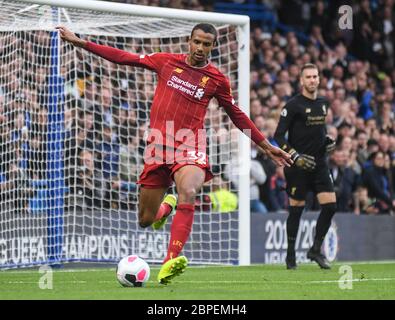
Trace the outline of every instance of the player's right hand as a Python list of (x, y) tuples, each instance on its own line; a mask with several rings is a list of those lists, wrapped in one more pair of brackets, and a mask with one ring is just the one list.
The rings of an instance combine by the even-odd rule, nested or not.
[(294, 162), (297, 167), (307, 171), (312, 171), (315, 169), (316, 165), (315, 158), (312, 156), (304, 154), (300, 154)]
[(266, 139), (263, 139), (258, 146), (261, 148), (262, 152), (266, 154), (277, 166), (282, 167), (284, 166), (289, 167), (294, 163), (292, 159), (291, 160), (291, 155), (279, 148), (273, 145)]
[(63, 26), (57, 26), (56, 28), (59, 32), (60, 37), (61, 39), (70, 43), (78, 47), (84, 47), (86, 42), (86, 41), (82, 39), (77, 36), (71, 31), (65, 27)]

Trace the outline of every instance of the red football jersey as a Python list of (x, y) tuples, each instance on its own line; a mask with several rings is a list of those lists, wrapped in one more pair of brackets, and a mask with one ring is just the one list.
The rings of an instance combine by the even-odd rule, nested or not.
[(205, 145), (205, 136), (203, 132), (205, 116), (209, 102), (214, 97), (218, 100), (219, 106), (223, 107), (226, 112), (237, 127), (241, 130), (250, 130), (252, 140), (257, 143), (264, 139), (263, 135), (246, 115), (236, 104), (232, 96), (228, 80), (213, 64), (209, 63), (203, 67), (193, 67), (186, 62), (187, 54), (156, 53), (145, 55), (132, 54), (125, 51), (110, 47), (87, 42), (86, 49), (110, 61), (117, 63), (147, 68), (157, 73), (158, 77), (158, 82), (153, 101), (150, 114), (150, 120), (151, 138), (153, 129), (162, 134), (163, 142), (155, 135), (155, 143), (163, 143), (163, 145), (170, 145), (176, 148), (181, 144), (189, 145), (193, 142), (198, 149), (202, 150), (202, 145)]

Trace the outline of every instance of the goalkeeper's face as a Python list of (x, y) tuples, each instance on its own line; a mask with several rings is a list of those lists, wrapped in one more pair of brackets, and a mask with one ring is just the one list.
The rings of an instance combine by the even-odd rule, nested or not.
[(305, 90), (311, 94), (315, 93), (317, 91), (319, 84), (319, 77), (318, 70), (315, 68), (308, 68), (304, 70), (303, 71), (300, 78), (301, 82), (301, 85)]
[(189, 62), (194, 66), (202, 66), (206, 64), (209, 55), (214, 46), (215, 41), (215, 37), (213, 34), (204, 32), (203, 30), (198, 29), (193, 32), (190, 40), (188, 41), (189, 45)]

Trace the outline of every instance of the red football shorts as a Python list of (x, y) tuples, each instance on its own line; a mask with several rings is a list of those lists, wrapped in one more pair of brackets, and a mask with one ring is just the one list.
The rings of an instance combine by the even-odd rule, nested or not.
[(205, 171), (205, 183), (213, 178), (213, 174), (211, 171), (210, 166), (208, 162), (208, 157), (205, 153), (203, 154), (198, 152), (194, 155), (193, 155), (186, 160), (180, 161), (175, 161), (171, 163), (146, 163), (137, 183), (138, 184), (145, 188), (149, 188), (153, 189), (160, 188), (169, 188), (173, 184), (175, 172), (181, 168), (187, 165), (193, 165), (197, 166), (201, 168)]

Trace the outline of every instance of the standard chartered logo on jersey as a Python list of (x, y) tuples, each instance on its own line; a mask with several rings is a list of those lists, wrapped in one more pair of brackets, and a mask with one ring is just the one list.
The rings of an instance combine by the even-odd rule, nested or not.
[(190, 83), (190, 82), (183, 80), (178, 77), (174, 75), (167, 81), (167, 85), (187, 94), (199, 100), (204, 96), (204, 89), (201, 88), (197, 89), (197, 86)]
[[(287, 247), (287, 243), (286, 220), (278, 219), (268, 219), (265, 224), (265, 246), (264, 263), (272, 264), (275, 263), (285, 263)], [(298, 233), (295, 244), (296, 258), (297, 263), (311, 262), (307, 257), (307, 251), (313, 246), (316, 224), (316, 220), (301, 219)], [(323, 252), (327, 258), (330, 263), (336, 259), (338, 251), (338, 237), (336, 224), (333, 222), (325, 238), (323, 245)]]

